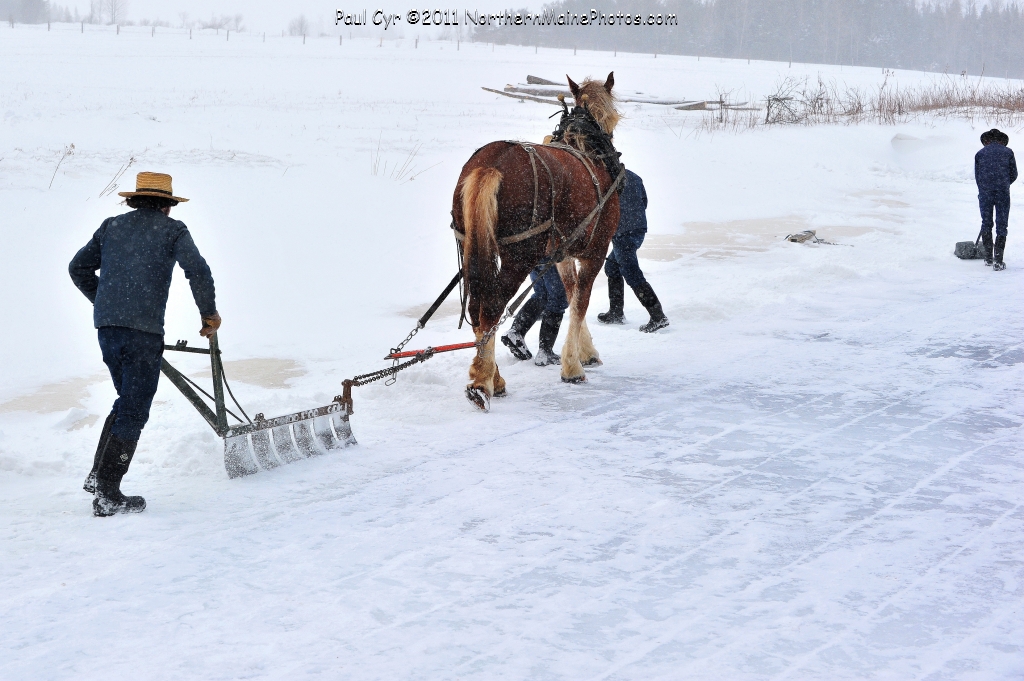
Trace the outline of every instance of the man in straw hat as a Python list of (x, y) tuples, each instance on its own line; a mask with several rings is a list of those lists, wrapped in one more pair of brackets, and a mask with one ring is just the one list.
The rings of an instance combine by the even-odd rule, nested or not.
[(93, 507), (96, 517), (145, 510), (145, 500), (139, 496), (124, 496), (119, 484), (129, 468), (158, 385), (163, 350), (164, 316), (175, 262), (183, 268), (204, 324), (199, 334), (205, 337), (215, 334), (222, 321), (216, 310), (214, 283), (210, 269), (196, 247), (185, 224), (169, 217), (170, 208), (187, 199), (173, 195), (171, 175), (143, 172), (138, 174), (135, 192), (119, 192), (134, 211), (106, 219), (89, 242), (73, 257), (68, 270), (74, 283), (94, 305), (94, 321), (104, 362), (110, 371), (118, 396), (103, 426), (92, 469), (83, 488), (95, 495)]

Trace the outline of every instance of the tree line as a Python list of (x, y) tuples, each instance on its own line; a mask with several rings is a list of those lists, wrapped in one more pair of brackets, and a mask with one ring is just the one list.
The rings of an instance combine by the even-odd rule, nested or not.
[[(949, 0), (923, 3), (913, 0), (604, 0), (599, 6), (586, 0), (560, 0), (543, 6), (541, 25), (493, 25), (473, 27), (474, 40), (497, 43), (585, 49), (883, 67), (1018, 78), (1024, 77), (1024, 10), (1016, 3)], [(593, 6), (600, 12), (647, 16), (675, 14), (678, 25), (556, 26), (559, 13), (589, 13)]]
[[(136, 23), (128, 19), (129, 0), (90, 0), (88, 13), (81, 14), (76, 6), (73, 10), (47, 0), (0, 0), (0, 20), (19, 23), (37, 24), (51, 22), (83, 22), (89, 24), (132, 25)], [(179, 12), (177, 26), (184, 28), (204, 28), (227, 29), (234, 31), (244, 31), (242, 14), (216, 16), (211, 13), (210, 20), (192, 20), (186, 12)], [(144, 26), (172, 26), (171, 21), (142, 19), (137, 24)]]

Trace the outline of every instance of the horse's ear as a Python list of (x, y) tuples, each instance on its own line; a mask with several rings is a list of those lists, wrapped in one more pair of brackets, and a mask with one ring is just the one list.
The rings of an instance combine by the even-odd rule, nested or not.
[(574, 98), (578, 102), (580, 99), (580, 89), (577, 83), (576, 83), (567, 75), (567, 79), (570, 90)]
[(612, 89), (614, 85), (614, 72), (610, 72), (608, 76), (604, 85), (604, 89), (610, 94)]

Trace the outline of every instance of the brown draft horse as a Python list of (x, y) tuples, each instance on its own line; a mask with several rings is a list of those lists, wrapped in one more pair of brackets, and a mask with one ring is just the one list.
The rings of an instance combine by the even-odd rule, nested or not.
[[(561, 379), (573, 383), (586, 381), (584, 366), (601, 364), (585, 320), (594, 281), (600, 272), (619, 219), (619, 204), (613, 178), (583, 137), (568, 129), (562, 145), (538, 145), (496, 140), (478, 150), (463, 167), (453, 198), (454, 230), (463, 243), (464, 279), (468, 286), (468, 313), (479, 346), (469, 372), (471, 380), (466, 389), (467, 397), (484, 411), (488, 411), (491, 397), (505, 394), (506, 386), (495, 362), (495, 328), (505, 308), (531, 270), (552, 253), (566, 256), (557, 266), (570, 303), (569, 327), (561, 358)], [(585, 105), (596, 124), (610, 137), (620, 117), (612, 93), (614, 80), (611, 72), (604, 83), (587, 78), (580, 86), (566, 76), (577, 106)], [(582, 232), (572, 236), (603, 199), (605, 203)], [(543, 229), (544, 221), (552, 221), (549, 229)]]

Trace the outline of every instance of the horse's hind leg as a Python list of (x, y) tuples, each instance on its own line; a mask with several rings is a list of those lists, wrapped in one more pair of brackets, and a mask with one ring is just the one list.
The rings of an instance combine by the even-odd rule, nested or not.
[(579, 288), (577, 275), (576, 262), (574, 258), (567, 258), (557, 264), (558, 271), (570, 303), (569, 310), (569, 326), (561, 354), (561, 372), (562, 380), (568, 382), (582, 382), (586, 380), (579, 356), (579, 321), (576, 301)]
[(506, 384), (504, 379), (500, 374), (496, 360), (493, 364), (494, 369), (493, 380), (493, 395), (496, 397), (502, 397), (506, 395)]
[(592, 287), (600, 270), (603, 258), (580, 260), (580, 268), (577, 276), (570, 307), (570, 324), (562, 355), (561, 368), (561, 377), (564, 382), (578, 383), (586, 380), (583, 364), (600, 364), (599, 356), (585, 322), (585, 317), (589, 304)]
[(594, 345), (584, 314), (581, 324), (578, 341), (579, 345), (579, 355), (581, 363), (585, 366), (599, 366), (603, 364), (601, 360), (598, 352)]
[[(484, 411), (488, 411), (490, 399), (496, 393), (495, 388), (500, 386), (499, 394), (503, 394), (505, 389), (505, 382), (498, 374), (494, 358), (495, 339), (493, 335), (486, 345), (477, 347), (477, 352), (469, 371), (471, 382), (466, 387), (466, 397)], [(484, 329), (482, 325), (475, 330), (476, 339), (478, 343), (483, 339)]]

